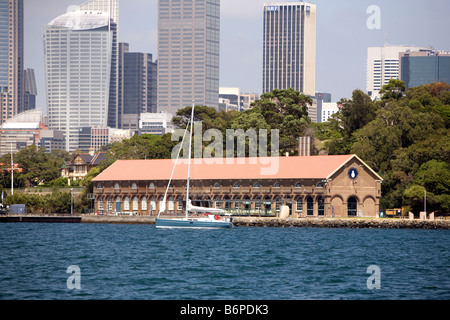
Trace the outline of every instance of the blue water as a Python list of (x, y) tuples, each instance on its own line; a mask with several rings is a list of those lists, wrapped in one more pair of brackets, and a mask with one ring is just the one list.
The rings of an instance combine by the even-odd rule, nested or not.
[[(0, 299), (119, 299), (178, 300), (182, 299), (209, 300), (292, 300), (315, 299), (450, 299), (450, 230), (330, 229), (301, 228), (295, 229), (273, 228), (236, 228), (229, 230), (160, 230), (151, 225), (52, 224), (0, 223)], [(68, 266), (77, 265), (81, 289), (68, 289), (67, 279), (73, 275), (66, 272)], [(371, 264), (379, 267), (379, 289), (368, 289), (367, 281), (372, 275), (366, 271)]]

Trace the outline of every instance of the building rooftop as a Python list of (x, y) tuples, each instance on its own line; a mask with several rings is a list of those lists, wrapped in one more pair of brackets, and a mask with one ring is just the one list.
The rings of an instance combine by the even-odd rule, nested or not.
[[(355, 157), (368, 168), (378, 179), (383, 180), (374, 171), (355, 155), (338, 155), (332, 156), (282, 157), (248, 158), (231, 158), (191, 159), (191, 180), (224, 180), (229, 179), (236, 180), (241, 179), (245, 180), (266, 179), (327, 179), (348, 162)], [(148, 181), (169, 180), (176, 160), (167, 159), (165, 160), (119, 160), (96, 177), (93, 181)], [(186, 180), (188, 165), (187, 159), (179, 159), (174, 171), (173, 180)]]
[(110, 22), (110, 16), (108, 13), (100, 11), (84, 11), (72, 11), (59, 16), (50, 22), (49, 26), (68, 28), (77, 31), (88, 30), (92, 30), (108, 26)]

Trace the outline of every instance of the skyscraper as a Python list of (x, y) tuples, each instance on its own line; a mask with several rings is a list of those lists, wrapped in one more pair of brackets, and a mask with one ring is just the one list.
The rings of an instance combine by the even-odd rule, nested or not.
[(305, 2), (293, 2), (281, 3), (272, 3), (264, 5), (263, 80), (263, 93), (272, 91), (275, 89), (284, 89), (293, 88), (301, 93), (313, 96), (315, 95), (316, 31), (316, 5)]
[(106, 127), (108, 122), (108, 111), (110, 96), (111, 71), (114, 34), (117, 29), (116, 24), (111, 17), (110, 12), (98, 11), (85, 6), (94, 6), (97, 2), (101, 4), (113, 1), (99, 0), (93, 0), (56, 18), (43, 28), (44, 36), (44, 51), (48, 116), (49, 125), (50, 129), (64, 131), (66, 138), (66, 150), (70, 152), (79, 147), (79, 128), (93, 126)]
[[(140, 113), (156, 113), (157, 79), (157, 66), (153, 59), (151, 54), (135, 52), (124, 52), (123, 59), (121, 74), (119, 87), (123, 88), (122, 92), (123, 96), (122, 103), (120, 107), (122, 111), (121, 116), (121, 128), (126, 129), (133, 129), (137, 130), (139, 127)], [(122, 49), (126, 47), (121, 42), (120, 46)]]
[(411, 46), (392, 46), (386, 45), (382, 47), (368, 47), (367, 66), (367, 94), (373, 98), (377, 98), (382, 87), (389, 82), (390, 79), (399, 79), (399, 54), (402, 52), (428, 50), (428, 48)]
[(107, 122), (108, 126), (115, 128), (119, 128), (119, 119), (120, 115), (118, 90), (119, 72), (119, 50), (118, 46), (119, 20), (119, 4), (118, 0), (91, 0), (81, 5), (79, 10), (108, 12), (110, 16), (111, 22), (109, 26), (113, 39), (112, 39), (111, 62), (110, 83), (108, 107), (108, 117)]
[(406, 89), (435, 82), (444, 82), (450, 85), (450, 52), (446, 52), (430, 50), (429, 51), (413, 52), (408, 52), (400, 53), (400, 79), (405, 82)]
[(157, 104), (158, 112), (163, 111), (175, 114), (178, 109), (191, 106), (194, 99), (196, 105), (205, 105), (218, 108), (219, 92), (219, 65), (220, 43), (220, 0), (158, 0), (158, 82)]
[(23, 111), (23, 98), (24, 44), (24, 23), (23, 0), (0, 0), (0, 123), (1, 123)]

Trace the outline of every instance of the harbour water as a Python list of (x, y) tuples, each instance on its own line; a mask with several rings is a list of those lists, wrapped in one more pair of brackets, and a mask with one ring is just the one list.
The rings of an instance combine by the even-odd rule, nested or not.
[(113, 300), (307, 300), (313, 299), (328, 300), (342, 299), (375, 300), (394, 300), (450, 299), (450, 230), (445, 230), (284, 228), (260, 228), (238, 227), (228, 230), (161, 230), (152, 225), (6, 223), (0, 225), (0, 300), (85, 300), (90, 299)]

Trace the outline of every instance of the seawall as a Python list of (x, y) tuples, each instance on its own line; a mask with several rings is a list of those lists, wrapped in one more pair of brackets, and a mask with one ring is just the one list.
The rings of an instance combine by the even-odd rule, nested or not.
[[(308, 218), (286, 219), (253, 217), (234, 217), (233, 222), (236, 227), (257, 227), (302, 228), (374, 228), (397, 229), (439, 229), (450, 230), (450, 220), (428, 220), (390, 219), (358, 218)], [(7, 216), (0, 216), (0, 222), (25, 222), (48, 223), (88, 223), (111, 224), (155, 224), (155, 216), (120, 216), (76, 215), (72, 216), (38, 215), (31, 215), (13, 216), (9, 215)]]

